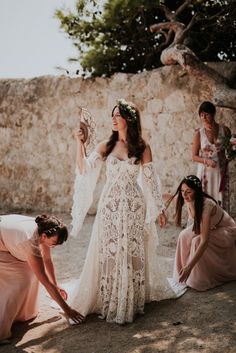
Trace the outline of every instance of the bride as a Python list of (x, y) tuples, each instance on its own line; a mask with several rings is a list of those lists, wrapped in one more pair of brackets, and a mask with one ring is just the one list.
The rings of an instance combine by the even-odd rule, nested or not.
[(84, 132), (80, 129), (75, 132), (77, 144), (77, 164), (74, 199), (72, 211), (72, 235), (77, 236), (82, 226), (84, 218), (92, 202), (93, 193), (102, 163), (106, 162), (106, 182), (100, 200), (85, 263), (79, 280), (79, 284), (74, 291), (72, 303), (81, 314), (97, 313), (109, 322), (115, 322), (120, 324), (133, 321), (135, 315), (143, 313), (145, 303), (154, 300), (160, 300), (176, 296), (158, 267), (158, 261), (156, 253), (157, 243), (157, 235), (155, 221), (157, 217), (161, 228), (166, 224), (166, 220), (159, 179), (155, 173), (150, 146), (143, 140), (142, 135), (139, 111), (133, 103), (120, 99), (112, 112), (112, 133), (109, 139), (99, 144), (87, 159), (85, 156), (83, 144), (84, 138)]

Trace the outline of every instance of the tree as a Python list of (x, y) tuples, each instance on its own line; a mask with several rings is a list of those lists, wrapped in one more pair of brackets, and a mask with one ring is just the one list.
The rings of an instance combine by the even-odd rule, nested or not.
[(173, 0), (163, 0), (165, 6), (161, 5), (159, 0), (107, 0), (103, 7), (98, 1), (88, 0), (78, 0), (75, 14), (69, 11), (56, 10), (56, 15), (61, 23), (61, 27), (73, 41), (78, 50), (78, 57), (70, 60), (79, 61), (85, 73), (89, 72), (94, 76), (109, 76), (116, 72), (127, 72), (134, 73), (155, 68), (162, 65), (160, 58), (162, 50), (169, 45), (174, 36), (174, 30), (161, 30), (154, 36), (150, 33), (149, 28), (151, 24), (166, 22), (167, 9), (169, 9), (169, 19), (172, 11), (177, 11), (173, 21), (177, 19), (186, 26), (194, 19), (189, 30), (185, 32), (185, 45), (197, 53), (200, 60), (204, 61), (235, 60), (236, 49), (233, 26), (236, 20), (236, 14), (233, 1), (221, 0), (197, 0), (193, 1)]
[(65, 14), (60, 10), (56, 11), (56, 16), (61, 20), (61, 26), (73, 41), (79, 52), (80, 63), (85, 72), (89, 72), (94, 76), (109, 76), (116, 72), (128, 72), (135, 73), (145, 69), (151, 69), (162, 65), (155, 52), (156, 44), (156, 40), (150, 32), (148, 27), (157, 20), (163, 21), (163, 15), (159, 18), (157, 15), (156, 5), (160, 1), (152, 0), (147, 1), (143, 0), (108, 0), (103, 9), (98, 9), (95, 3), (89, 13), (85, 5), (89, 3), (91, 9), (91, 1), (83, 2), (83, 6), (79, 0), (77, 7), (77, 14), (70, 13)]
[[(165, 48), (161, 54), (161, 62), (165, 65), (179, 64), (190, 74), (205, 82), (213, 92), (213, 98), (216, 104), (220, 106), (236, 109), (236, 90), (232, 88), (227, 80), (217, 72), (202, 62), (188, 46), (188, 40), (191, 36), (194, 27), (198, 26), (205, 23), (210, 26), (212, 20), (216, 20), (221, 29), (231, 16), (234, 18), (234, 23), (231, 23), (230, 26), (235, 26), (235, 8), (233, 1), (214, 1), (215, 13), (210, 15), (212, 17), (201, 15), (197, 12), (193, 11), (193, 3), (201, 5), (202, 1), (185, 0), (181, 2), (180, 6), (174, 11), (162, 4), (158, 6), (165, 14), (168, 21), (152, 25), (150, 28), (153, 33), (160, 33), (164, 35), (165, 39)], [(179, 21), (184, 10), (192, 8), (191, 13), (192, 17), (187, 25)], [(235, 44), (233, 36), (231, 38), (231, 42), (233, 50), (230, 54), (234, 57)], [(229, 56), (225, 50), (224, 57)], [(205, 1), (205, 4), (209, 4), (211, 1)], [(233, 29), (229, 26), (228, 30)]]

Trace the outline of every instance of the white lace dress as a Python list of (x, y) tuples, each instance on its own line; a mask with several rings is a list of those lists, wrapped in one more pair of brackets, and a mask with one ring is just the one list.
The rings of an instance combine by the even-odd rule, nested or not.
[[(145, 302), (175, 297), (177, 296), (170, 288), (168, 282), (159, 269), (156, 251), (158, 241), (155, 222), (157, 216), (163, 208), (159, 179), (155, 174), (153, 162), (141, 166), (134, 163), (134, 157), (123, 161), (110, 154), (106, 161), (107, 172), (106, 174), (107, 180), (100, 199), (90, 242), (84, 266), (79, 280), (79, 284), (73, 293), (72, 305), (84, 315), (91, 313), (98, 313), (109, 322), (115, 322), (119, 323), (132, 322), (136, 313), (143, 313)], [(84, 218), (92, 201), (92, 195), (102, 162), (99, 154), (94, 151), (86, 161), (85, 175), (80, 175), (78, 171), (75, 183), (74, 205), (72, 211), (73, 236), (77, 235), (82, 226)]]

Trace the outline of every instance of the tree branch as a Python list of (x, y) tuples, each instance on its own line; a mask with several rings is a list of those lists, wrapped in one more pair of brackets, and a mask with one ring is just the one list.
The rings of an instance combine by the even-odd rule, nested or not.
[(186, 0), (183, 4), (178, 7), (175, 12), (174, 19), (178, 18), (179, 15), (191, 4), (193, 0)]
[(170, 21), (172, 21), (174, 16), (174, 13), (171, 12), (169, 8), (168, 8), (163, 4), (159, 4), (161, 5), (157, 5), (157, 9), (158, 8), (164, 12), (166, 18)]
[[(192, 18), (188, 25), (176, 21), (177, 17), (181, 13), (190, 5), (193, 0), (187, 0), (173, 13), (168, 8), (163, 5), (161, 7), (170, 22), (164, 22), (150, 26), (150, 31), (154, 33), (158, 32), (163, 34), (164, 30), (170, 31), (174, 32), (174, 38), (172, 43), (162, 51), (160, 59), (163, 65), (173, 65), (178, 64), (191, 75), (204, 82), (208, 86), (209, 90), (213, 95), (213, 99), (216, 105), (236, 109), (236, 90), (229, 87), (226, 79), (216, 71), (199, 60), (192, 50), (191, 50), (183, 44), (188, 32), (198, 22), (203, 21), (197, 13)], [(225, 9), (207, 19), (204, 19), (204, 21), (213, 21), (221, 15), (226, 12)], [(167, 45), (167, 36), (165, 33), (165, 43), (159, 46), (158, 51), (162, 49), (162, 46)]]
[(184, 34), (185, 26), (183, 23), (177, 22), (161, 22), (163, 23), (155, 24), (150, 26), (150, 31), (153, 33), (159, 32), (164, 29), (172, 30), (175, 34), (174, 39), (172, 45), (177, 44), (182, 44), (184, 39), (183, 34)]
[(190, 30), (197, 22), (200, 22), (200, 15), (196, 13), (195, 13), (188, 25), (187, 25), (185, 30), (186, 32)]

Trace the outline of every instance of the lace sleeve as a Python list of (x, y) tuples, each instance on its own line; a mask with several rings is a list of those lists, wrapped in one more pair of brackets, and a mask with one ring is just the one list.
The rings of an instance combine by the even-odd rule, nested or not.
[(161, 183), (159, 177), (156, 172), (155, 169), (153, 162), (149, 162), (151, 163), (144, 164), (142, 167), (141, 174), (141, 184), (146, 202), (146, 223), (149, 223), (155, 221), (157, 217), (165, 208), (162, 197), (161, 188)]
[(102, 162), (101, 155), (94, 150), (88, 158), (84, 159), (84, 173), (81, 175), (78, 168), (76, 168), (75, 175), (73, 203), (71, 214), (72, 218), (72, 227), (71, 236), (76, 237), (81, 229), (86, 215), (92, 203), (93, 199), (93, 194), (97, 181), (101, 168)]

